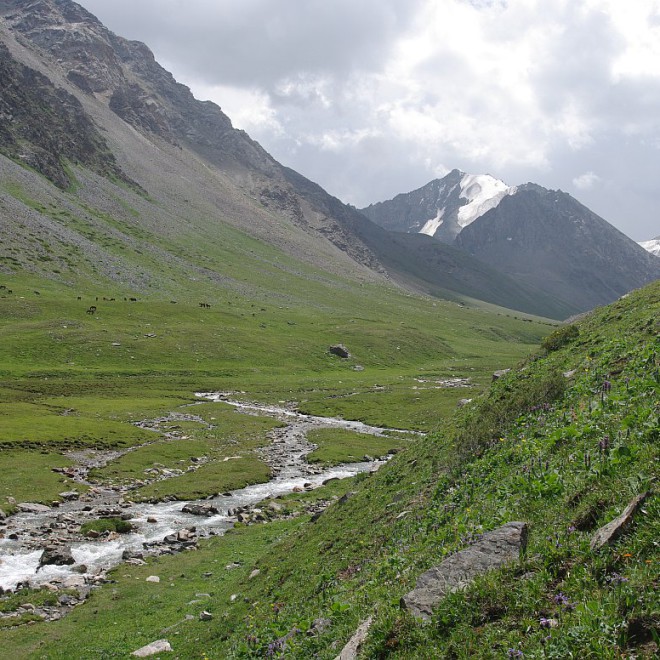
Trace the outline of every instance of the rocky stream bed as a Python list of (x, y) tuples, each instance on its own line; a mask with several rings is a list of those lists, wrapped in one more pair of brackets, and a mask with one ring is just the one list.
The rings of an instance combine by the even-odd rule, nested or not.
[[(31, 503), (18, 503), (19, 512), (0, 522), (0, 591), (9, 592), (28, 587), (49, 589), (57, 596), (56, 604), (40, 607), (27, 603), (14, 612), (0, 613), (0, 617), (20, 616), (30, 613), (39, 618), (51, 620), (59, 618), (89, 595), (90, 590), (106, 581), (106, 571), (122, 562), (143, 563), (146, 557), (194, 550), (200, 538), (223, 533), (237, 522), (250, 523), (261, 522), (278, 516), (283, 508), (271, 498), (293, 492), (314, 489), (331, 479), (340, 479), (376, 469), (384, 462), (366, 457), (364, 461), (325, 469), (308, 464), (305, 457), (316, 447), (307, 441), (307, 433), (312, 429), (337, 428), (380, 436), (385, 434), (386, 430), (357, 422), (306, 415), (285, 407), (256, 405), (232, 400), (228, 393), (198, 393), (199, 400), (218, 401), (234, 406), (239, 413), (272, 417), (285, 424), (269, 433), (270, 444), (257, 451), (271, 469), (272, 480), (197, 501), (168, 501), (153, 503), (135, 503), (130, 501), (131, 485), (103, 487), (88, 482), (88, 473), (92, 468), (102, 466), (131, 450), (108, 452), (88, 450), (69, 454), (76, 462), (65, 474), (90, 489), (80, 493), (74, 490), (62, 494), (64, 500), (57, 507)], [(83, 523), (104, 518), (125, 521), (132, 528), (126, 533), (110, 532), (81, 534)], [(159, 470), (145, 476), (148, 481), (176, 477), (177, 471)], [(313, 504), (309, 512), (319, 514), (330, 502), (322, 500)], [(271, 499), (261, 509), (255, 505)], [(142, 424), (157, 426), (153, 420)]]

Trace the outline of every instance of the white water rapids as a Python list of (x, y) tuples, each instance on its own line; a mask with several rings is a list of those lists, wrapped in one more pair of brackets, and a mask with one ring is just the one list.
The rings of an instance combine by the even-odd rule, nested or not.
[[(182, 513), (182, 508), (189, 502), (138, 503), (122, 502), (122, 491), (100, 489), (89, 499), (62, 503), (59, 507), (40, 513), (20, 513), (5, 520), (4, 538), (0, 538), (0, 588), (14, 590), (20, 583), (35, 586), (82, 574), (89, 579), (101, 576), (109, 569), (121, 563), (124, 551), (138, 553), (144, 551), (144, 543), (161, 543), (166, 536), (195, 525), (199, 536), (222, 533), (233, 526), (236, 519), (228, 515), (228, 510), (255, 504), (262, 500), (291, 492), (306, 485), (319, 486), (327, 479), (351, 477), (361, 472), (377, 469), (384, 461), (372, 461), (347, 464), (323, 470), (311, 467), (304, 458), (315, 447), (306, 440), (307, 431), (316, 428), (340, 428), (381, 437), (387, 430), (357, 422), (305, 415), (284, 408), (247, 404), (230, 400), (223, 393), (197, 393), (200, 399), (219, 401), (233, 406), (241, 413), (274, 417), (287, 425), (283, 428), (275, 429), (270, 435), (272, 443), (263, 450), (262, 457), (271, 467), (273, 478), (266, 483), (252, 485), (233, 492), (197, 502), (214, 505), (221, 512), (209, 518)], [(98, 507), (121, 507), (122, 514), (128, 514), (134, 530), (117, 538), (79, 541), (70, 544), (75, 564), (70, 566), (39, 566), (44, 545), (57, 535), (63, 516), (78, 525), (95, 517), (90, 509)]]

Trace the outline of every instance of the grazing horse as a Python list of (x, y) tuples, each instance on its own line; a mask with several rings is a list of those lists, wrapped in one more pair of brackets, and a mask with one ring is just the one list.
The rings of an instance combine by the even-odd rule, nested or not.
[(96, 306), (92, 305), (86, 311), (86, 313), (91, 315), (95, 314), (96, 310), (97, 310)]

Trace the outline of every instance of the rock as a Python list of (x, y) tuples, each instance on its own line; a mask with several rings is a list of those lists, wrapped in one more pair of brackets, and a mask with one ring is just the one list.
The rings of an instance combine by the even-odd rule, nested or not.
[(153, 576), (148, 576), (145, 581), (148, 582), (154, 583), (158, 583), (160, 582), (160, 578), (159, 576), (151, 575)]
[(346, 347), (342, 344), (337, 344), (329, 347), (329, 352), (332, 354), (344, 359), (347, 359), (351, 357), (350, 353)]
[(163, 652), (171, 652), (172, 648), (169, 642), (165, 639), (160, 639), (133, 652), (131, 655), (138, 657), (148, 657)]
[(564, 378), (570, 379), (571, 378), (574, 376), (577, 370), (573, 369), (574, 370), (570, 370), (563, 373)]
[(312, 624), (308, 630), (306, 634), (309, 636), (315, 636), (323, 634), (327, 630), (332, 626), (332, 620), (328, 618), (320, 618), (314, 620)]
[(254, 569), (250, 574), (248, 579), (250, 579), (250, 580), (254, 578), (260, 574), (260, 570), (258, 569)]
[(492, 381), (495, 381), (499, 379), (506, 374), (512, 370), (510, 369), (502, 369), (504, 370), (499, 370), (494, 372), (492, 376)]
[(373, 621), (373, 617), (371, 616), (364, 621), (363, 621), (349, 641), (344, 647), (339, 655), (335, 660), (356, 660), (358, 656), (361, 647), (366, 638)]
[(182, 508), (182, 512), (192, 514), (190, 515), (206, 516), (208, 517), (219, 514), (219, 510), (214, 506), (210, 504), (197, 504), (191, 503), (186, 505)]
[(17, 507), (21, 512), (30, 513), (44, 513), (50, 511), (50, 507), (42, 504), (34, 503), (18, 503)]
[(86, 532), (85, 536), (88, 538), (92, 539), (96, 539), (100, 537), (101, 533), (97, 530), (91, 529)]
[(471, 403), (472, 399), (470, 398), (462, 398), (464, 399), (460, 399), (457, 403), (457, 407), (463, 407)]
[(638, 509), (651, 493), (648, 491), (637, 496), (627, 505), (622, 514), (598, 530), (592, 538), (590, 545), (592, 551), (596, 551), (606, 545), (610, 544), (624, 532), (631, 522)]
[(213, 619), (213, 615), (209, 612), (207, 611), (202, 611), (199, 616), (200, 621), (209, 621)]
[(520, 553), (526, 546), (528, 528), (525, 522), (511, 522), (495, 530), (486, 533), (476, 542), (464, 550), (450, 556), (437, 566), (430, 569), (418, 577), (415, 589), (401, 598), (401, 606), (418, 618), (429, 619), (433, 609), (447, 594), (464, 588), (470, 584), (477, 576), (519, 559)]
[(345, 503), (355, 495), (357, 493), (354, 491), (350, 491), (346, 493), (338, 500), (337, 505), (341, 505)]
[(72, 555), (70, 547), (61, 545), (52, 545), (45, 548), (40, 559), (39, 566), (40, 567), (47, 565), (70, 565), (75, 564), (75, 560)]
[(73, 490), (74, 491), (68, 491), (59, 493), (59, 496), (63, 499), (67, 501), (72, 501), (77, 500), (80, 496), (80, 495), (77, 491)]
[(158, 522), (156, 518), (152, 516), (149, 516), (147, 519), (147, 523), (152, 523), (150, 524), (156, 523)]
[(65, 589), (77, 589), (85, 586), (86, 582), (84, 577), (80, 575), (75, 575), (66, 577), (62, 582), (62, 587)]

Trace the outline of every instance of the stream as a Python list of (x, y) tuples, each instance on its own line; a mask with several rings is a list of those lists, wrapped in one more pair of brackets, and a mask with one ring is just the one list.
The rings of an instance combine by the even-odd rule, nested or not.
[[(36, 587), (50, 583), (78, 586), (103, 582), (106, 571), (127, 559), (137, 561), (150, 554), (172, 553), (172, 535), (182, 535), (185, 542), (188, 529), (194, 528), (194, 539), (223, 533), (237, 521), (235, 510), (253, 505), (263, 500), (299, 490), (316, 488), (331, 478), (346, 478), (362, 472), (377, 470), (384, 460), (369, 460), (322, 469), (307, 463), (305, 456), (316, 447), (307, 441), (307, 434), (311, 429), (338, 428), (380, 436), (392, 430), (369, 426), (358, 422), (307, 415), (282, 407), (251, 404), (232, 400), (227, 393), (196, 393), (200, 401), (221, 402), (233, 406), (238, 413), (272, 417), (286, 425), (269, 432), (270, 444), (257, 451), (271, 469), (272, 477), (269, 482), (255, 485), (191, 503), (216, 507), (219, 513), (209, 516), (194, 515), (181, 511), (189, 502), (132, 503), (124, 500), (128, 489), (94, 487), (78, 499), (63, 502), (59, 506), (32, 512), (21, 512), (6, 519), (0, 528), (0, 587), (5, 590), (13, 590), (20, 586)], [(109, 515), (108, 511), (132, 523), (133, 531), (125, 534), (113, 534), (93, 540), (81, 538), (78, 531), (82, 523)], [(107, 462), (121, 454), (88, 451), (75, 456), (80, 463), (73, 468), (79, 482), (84, 484), (89, 467)], [(39, 565), (45, 546), (55, 541), (70, 547), (74, 563), (69, 565)]]

